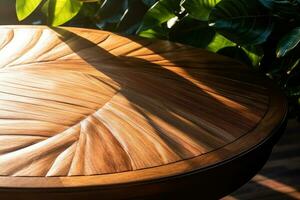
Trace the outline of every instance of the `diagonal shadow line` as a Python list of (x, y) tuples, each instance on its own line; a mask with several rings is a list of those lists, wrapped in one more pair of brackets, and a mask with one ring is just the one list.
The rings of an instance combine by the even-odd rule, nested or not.
[[(105, 74), (120, 85), (122, 89), (119, 92), (133, 104), (138, 112), (143, 115), (166, 143), (178, 151), (178, 154), (182, 157), (186, 157), (192, 153), (189, 148), (184, 147), (178, 148), (178, 142), (166, 134), (160, 126), (148, 117), (148, 113), (159, 118), (168, 123), (173, 125), (177, 129), (184, 133), (188, 132), (190, 137), (199, 144), (203, 146), (206, 150), (218, 148), (232, 141), (221, 141), (218, 135), (214, 135), (207, 127), (203, 127), (203, 123), (208, 123), (205, 120), (202, 124), (192, 117), (188, 116), (184, 111), (188, 111), (192, 107), (201, 111), (200, 115), (211, 117), (209, 124), (214, 124), (215, 119), (228, 121), (226, 123), (236, 123), (227, 119), (221, 119), (220, 116), (214, 116), (213, 106), (222, 106), (226, 112), (231, 113), (232, 109), (228, 107), (210, 96), (204, 91), (192, 82), (169, 70), (161, 66), (139, 58), (116, 56), (92, 42), (74, 33), (62, 28), (51, 28), (59, 34), (61, 40), (65, 42), (75, 53), (91, 66)], [(99, 55), (100, 59), (100, 63), (93, 59), (88, 55), (80, 50), (83, 46), (88, 46), (93, 47), (93, 55)], [(196, 96), (200, 96), (213, 104), (212, 107), (208, 108), (199, 102), (193, 102), (187, 98)], [(163, 75), (168, 78), (169, 84), (164, 83), (165, 79), (160, 80), (156, 78), (150, 78), (149, 73), (154, 73), (153, 75)], [(189, 89), (189, 91), (185, 91), (171, 86), (177, 82)], [(151, 105), (138, 97), (140, 95), (147, 99), (156, 101), (156, 104)], [(69, 36), (77, 38), (77, 42), (68, 43)], [(199, 133), (199, 129), (194, 126), (201, 127), (202, 131), (205, 131), (210, 134)], [(163, 105), (164, 110), (157, 110), (156, 106), (160, 107), (159, 103)], [(149, 67), (153, 71), (143, 71), (145, 66)], [(240, 119), (244, 118), (242, 114), (235, 113)], [(174, 103), (170, 105), (165, 104), (164, 100), (170, 100), (166, 103)], [(189, 123), (179, 118), (189, 119)], [(208, 145), (203, 144), (206, 138)], [(183, 110), (177, 110), (176, 105), (182, 109)], [(137, 67), (140, 65), (144, 66), (144, 68)], [(127, 62), (123, 62), (126, 58)]]
[[(160, 55), (165, 59), (171, 62), (173, 66), (179, 66), (191, 77), (198, 82), (203, 83), (210, 87), (214, 91), (223, 95), (232, 92), (227, 90), (224, 94), (223, 86), (225, 85), (219, 84), (215, 85), (212, 80), (217, 80), (217, 82), (224, 81), (229, 82), (238, 88), (243, 85), (248, 89), (246, 94), (241, 95), (241, 94), (235, 92), (234, 95), (243, 98), (251, 99), (254, 103), (250, 105), (255, 107), (257, 102), (264, 104), (269, 103), (265, 100), (260, 101), (260, 98), (250, 97), (250, 91), (258, 92), (264, 95), (266, 94), (265, 90), (265, 86), (261, 84), (266, 77), (249, 67), (237, 60), (221, 55), (216, 56), (216, 54), (202, 49), (193, 47), (188, 45), (161, 40), (153, 40), (159, 42), (166, 50), (162, 51), (158, 51), (157, 45), (147, 45), (147, 49), (151, 50), (151, 51)], [(137, 43), (144, 46), (144, 40), (134, 36), (128, 36), (131, 38)], [(193, 56), (193, 62), (189, 62), (191, 58), (183, 58), (186, 51), (192, 52)], [(207, 82), (207, 78), (208, 74), (211, 81)], [(171, 50), (173, 52), (170, 54), (167, 50)], [(154, 39), (148, 39), (150, 41)], [(175, 45), (176, 49), (173, 49)], [(205, 56), (200, 56), (204, 54), (204, 52)], [(198, 73), (200, 70), (201, 74)]]

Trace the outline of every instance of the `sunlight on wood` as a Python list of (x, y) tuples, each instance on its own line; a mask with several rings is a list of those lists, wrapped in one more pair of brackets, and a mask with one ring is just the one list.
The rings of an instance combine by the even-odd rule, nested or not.
[(296, 199), (299, 200), (300, 198), (300, 191), (299, 191), (295, 188), (289, 185), (288, 185), (276, 180), (268, 178), (268, 177), (261, 175), (256, 175), (252, 180), (256, 183), (263, 186), (268, 188), (277, 192), (279, 192), (291, 197), (296, 200)]
[(117, 184), (142, 181), (175, 176), (218, 164), (247, 151), (269, 137), (274, 128), (283, 121), (286, 111), (286, 103), (283, 97), (269, 81), (234, 60), (205, 51), (172, 42), (122, 36), (104, 31), (74, 28), (52, 28), (41, 26), (5, 26), (0, 29), (0, 96), (0, 141), (3, 145), (0, 149), (0, 186), (27, 184), (26, 187), (55, 187), (59, 184), (65, 187)]
[(233, 196), (227, 196), (221, 199), (219, 200), (239, 200), (239, 199)]

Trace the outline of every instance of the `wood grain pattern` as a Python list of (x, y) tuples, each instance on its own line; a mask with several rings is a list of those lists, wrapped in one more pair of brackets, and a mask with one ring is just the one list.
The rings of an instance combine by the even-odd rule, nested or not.
[(164, 41), (154, 41), (137, 38), (126, 38), (108, 32), (73, 28), (60, 28), (52, 29), (45, 27), (5, 26), (0, 28), (0, 186), (11, 187), (51, 187), (106, 184), (149, 179), (183, 173), (221, 162), (251, 148), (268, 137), (271, 132), (283, 119), (286, 113), (286, 104), (283, 98), (269, 81), (235, 61), (203, 50)]

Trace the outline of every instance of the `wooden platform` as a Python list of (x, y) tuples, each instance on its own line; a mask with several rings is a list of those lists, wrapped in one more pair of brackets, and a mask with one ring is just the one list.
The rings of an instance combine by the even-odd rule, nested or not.
[[(238, 62), (206, 51), (165, 41), (158, 41), (135, 38), (127, 38), (107, 32), (93, 30), (72, 28), (56, 28), (21, 26), (2, 26), (0, 32), (0, 187), (24, 189), (79, 188), (98, 187), (97, 192), (102, 188), (120, 185), (145, 184), (150, 182), (167, 179), (172, 182), (170, 178), (198, 172), (218, 165), (218, 169), (222, 170), (221, 164), (248, 155), (253, 157), (255, 150), (267, 152), (274, 145), (268, 142), (283, 124), (287, 108), (285, 99), (273, 84), (260, 74), (252, 71)], [(263, 164), (267, 154), (266, 152), (257, 165)], [(257, 169), (254, 165), (249, 171), (249, 175)]]
[(272, 154), (270, 158), (262, 170), (247, 184), (231, 195), (227, 197), (222, 199), (223, 200), (293, 200), (300, 200), (300, 123), (295, 120), (290, 120), (287, 127), (286, 131), (280, 140), (275, 146), (273, 150)]

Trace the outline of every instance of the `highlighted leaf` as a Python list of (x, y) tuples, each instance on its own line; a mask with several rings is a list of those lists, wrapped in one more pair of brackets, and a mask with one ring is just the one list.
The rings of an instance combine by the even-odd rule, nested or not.
[(284, 36), (279, 42), (278, 46), (277, 47), (277, 57), (281, 57), (286, 55), (289, 51), (293, 50), (300, 42), (300, 27), (297, 27)]
[(16, 0), (16, 9), (18, 20), (22, 21), (23, 20), (29, 16), (38, 6), (41, 2), (43, 0)]
[(47, 0), (49, 1), (48, 6), (48, 13), (49, 21), (52, 26), (58, 26), (63, 24), (67, 22), (77, 15), (81, 8), (82, 4), (83, 3), (77, 0)]

